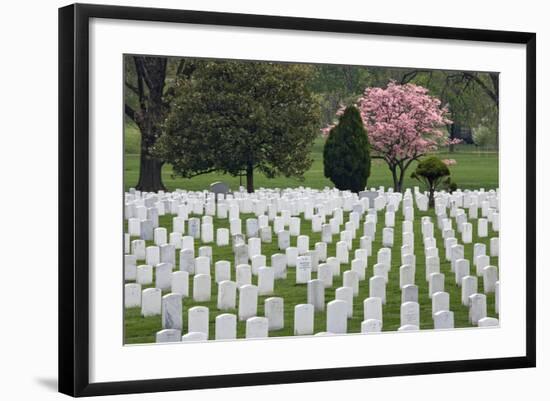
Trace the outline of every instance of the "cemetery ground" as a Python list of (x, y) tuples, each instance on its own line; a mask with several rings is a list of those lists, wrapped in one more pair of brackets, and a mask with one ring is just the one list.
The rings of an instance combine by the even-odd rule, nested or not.
[[(394, 237), (396, 242), (392, 248), (391, 268), (386, 289), (387, 302), (383, 307), (383, 331), (396, 331), (400, 326), (401, 289), (399, 283), (399, 268), (401, 264), (401, 243), (403, 214), (401, 208), (395, 215)], [(258, 297), (258, 316), (264, 316), (264, 300), (270, 297), (282, 297), (284, 301), (284, 329), (269, 332), (270, 337), (293, 335), (295, 305), (307, 303), (307, 284), (295, 284), (295, 268), (287, 268), (287, 279), (276, 279), (273, 294)], [(432, 302), (428, 294), (428, 283), (425, 278), (424, 248), (421, 229), (421, 216), (431, 216), (433, 222), (437, 220), (433, 210), (421, 213), (415, 206), (415, 217), (413, 225), (415, 237), (414, 252), (417, 257), (417, 266), (415, 274), (415, 283), (418, 287), (418, 299), (420, 307), (420, 329), (433, 329)], [(155, 333), (162, 329), (161, 316), (142, 317), (140, 307), (125, 309), (125, 343), (130, 344), (155, 342)], [(363, 300), (369, 297), (369, 280), (373, 275), (373, 266), (376, 262), (376, 255), (382, 244), (383, 212), (379, 212), (376, 237), (372, 243), (372, 251), (366, 271), (366, 279), (359, 282), (359, 295), (353, 298), (353, 317), (348, 320), (348, 333), (361, 333), (361, 323), (364, 319)], [(468, 307), (461, 304), (461, 288), (455, 284), (455, 275), (451, 270), (450, 262), (445, 260), (445, 247), (441, 237), (437, 234), (437, 245), (441, 259), (441, 272), (445, 277), (445, 291), (450, 294), (450, 308), (454, 313), (455, 328), (472, 327), (468, 320)], [(194, 302), (192, 296), (183, 299), (183, 328), (187, 327), (187, 311), (194, 306), (206, 306), (209, 310), (209, 339), (214, 339), (216, 316), (223, 313), (237, 313), (236, 309), (227, 311), (219, 311), (216, 306), (218, 287), (215, 281), (215, 275), (211, 273), (212, 285), (212, 293), (210, 302)], [(216, 261), (226, 260), (231, 263), (231, 279), (235, 279), (234, 256), (231, 245), (218, 247), (215, 242), (203, 245), (200, 240), (195, 240), (195, 255), (198, 255), (198, 247), (205, 245), (211, 246), (213, 254), (212, 270)], [(488, 237), (478, 238), (476, 229), (473, 230), (472, 244), (464, 244), (464, 258), (471, 261), (473, 257), (473, 248), (475, 243), (484, 243), (488, 250), (490, 238), (499, 236), (489, 225)], [(350, 264), (341, 263), (341, 275), (334, 278), (333, 287), (325, 289), (325, 303), (335, 299), (335, 290), (342, 286), (343, 272), (350, 269), (353, 251), (350, 251)], [(321, 233), (311, 231), (311, 221), (301, 218), (301, 234), (310, 236), (310, 245), (321, 241)], [(262, 253), (269, 262), (272, 254), (285, 252), (278, 249), (277, 237), (274, 233), (272, 243), (262, 243)], [(326, 310), (314, 314), (314, 333), (326, 331)], [(495, 307), (495, 294), (490, 292), (487, 296), (487, 316), (496, 318)], [(173, 215), (159, 216), (159, 226), (171, 231)], [(219, 219), (213, 216), (214, 228), (229, 228), (229, 219)], [(245, 338), (245, 321), (237, 321), (237, 338)], [(327, 256), (335, 256), (336, 250), (337, 235), (327, 247)], [(353, 249), (359, 249), (360, 227), (353, 242)], [(239, 215), (243, 222), (256, 216), (252, 213)], [(483, 293), (483, 281), (480, 277), (478, 281), (478, 292)], [(490, 265), (498, 265), (498, 257), (490, 257)], [(189, 279), (189, 294), (193, 294), (193, 280)], [(292, 236), (290, 246), (296, 246), (297, 236)], [(175, 271), (179, 270), (179, 257), (176, 257)], [(258, 276), (253, 276), (251, 284), (257, 284)], [(349, 213), (344, 213), (344, 221), (349, 221)], [(155, 286), (154, 284), (141, 286), (143, 289)], [(147, 241), (147, 246), (154, 245), (154, 241)], [(471, 270), (475, 272), (475, 266), (471, 265)], [(167, 289), (162, 295), (170, 293)], [(317, 276), (313, 272), (312, 279)]]
[[(472, 145), (459, 145), (456, 152), (441, 151), (436, 154), (439, 158), (456, 160), (456, 164), (450, 167), (453, 179), (461, 190), (498, 189), (498, 153), (494, 151), (479, 151)], [(383, 307), (383, 331), (396, 331), (400, 326), (401, 289), (399, 283), (400, 278), (403, 212), (401, 208), (395, 213), (394, 242), (386, 291), (386, 303)], [(295, 268), (287, 268), (287, 279), (275, 279), (273, 294), (258, 297), (257, 316), (264, 316), (264, 300), (271, 297), (280, 297), (284, 299), (284, 329), (269, 332), (269, 337), (294, 336), (294, 306), (307, 303), (307, 284), (296, 284)], [(418, 301), (420, 308), (420, 329), (433, 329), (432, 305), (425, 273), (425, 253), (421, 228), (421, 216), (430, 216), (433, 222), (438, 222), (433, 208), (425, 212), (418, 211), (415, 201), (413, 226), (414, 232), (414, 252), (416, 259), (415, 283), (418, 287)], [(196, 256), (200, 246), (207, 245), (212, 247), (211, 276), (211, 297), (209, 302), (194, 302), (192, 295), (183, 299), (183, 329), (187, 328), (188, 310), (195, 306), (206, 306), (209, 310), (209, 339), (214, 339), (216, 316), (225, 313), (237, 313), (237, 309), (221, 311), (217, 309), (217, 298), (218, 288), (213, 271), (215, 262), (225, 260), (231, 262), (231, 280), (235, 280), (235, 257), (231, 246), (216, 246), (216, 240), (205, 245), (197, 238), (194, 243)], [(290, 188), (302, 186), (317, 189), (333, 186), (324, 176), (322, 157), (324, 138), (318, 137), (312, 149), (313, 166), (305, 173), (305, 181), (283, 177), (268, 179), (259, 173), (255, 173), (255, 188)], [(382, 247), (382, 230), (384, 226), (384, 214), (382, 210), (378, 215), (377, 229), (366, 271), (366, 279), (359, 282), (359, 295), (353, 297), (353, 317), (348, 320), (347, 333), (360, 333), (364, 314), (363, 301), (369, 297), (369, 278), (374, 277), (373, 268), (378, 250)], [(140, 307), (125, 309), (124, 344), (154, 343), (156, 332), (162, 329), (161, 316), (142, 317)], [(450, 296), (449, 309), (454, 312), (454, 328), (473, 327), (468, 318), (469, 308), (461, 303), (461, 288), (455, 284), (455, 275), (451, 270), (450, 262), (445, 259), (445, 242), (437, 229), (437, 246), (440, 257), (440, 270), (445, 276), (445, 290)], [(203, 191), (216, 181), (228, 183), (233, 191), (238, 191), (239, 178), (215, 173), (188, 179), (172, 176), (170, 166), (163, 167), (163, 180), (169, 192), (178, 189), (190, 191)], [(125, 141), (125, 190), (133, 187), (137, 181), (139, 172), (139, 133), (131, 126), (127, 126)], [(343, 286), (343, 272), (350, 269), (354, 250), (358, 249), (363, 229), (360, 225), (350, 253), (350, 263), (340, 265), (341, 275), (333, 277), (333, 286), (325, 289), (325, 304), (335, 299), (335, 290)], [(368, 182), (368, 188), (391, 187), (390, 172), (382, 161), (375, 159)], [(490, 238), (499, 236), (489, 224), (487, 237), (479, 238), (474, 224), (472, 242), (464, 245), (464, 259), (470, 260), (470, 269), (475, 277), (475, 265), (473, 261), (473, 245), (480, 242), (490, 249)], [(312, 232), (311, 221), (304, 219), (302, 214), (300, 234), (309, 236), (310, 247), (321, 240), (321, 232)], [(261, 243), (261, 254), (265, 255), (268, 265), (273, 254), (285, 252), (278, 249), (277, 234), (273, 233), (272, 243)], [(314, 333), (326, 332), (326, 310), (314, 313)], [(168, 233), (172, 232), (174, 214), (159, 215), (159, 227), (165, 227)], [(495, 294), (490, 292), (487, 296), (487, 317), (498, 317), (495, 310)], [(213, 215), (214, 230), (229, 227), (229, 219), (220, 219)], [(327, 256), (335, 256), (338, 234), (334, 234), (332, 243), (327, 244)], [(405, 186), (411, 188), (420, 184), (409, 177), (416, 165), (412, 165), (407, 171)], [(246, 322), (237, 320), (237, 338), (244, 338)], [(239, 215), (244, 226), (245, 219), (257, 217), (252, 213)], [(498, 257), (490, 257), (490, 265), (499, 266)], [(483, 294), (483, 279), (479, 277), (478, 292)], [(296, 246), (298, 236), (291, 236), (290, 246)], [(189, 295), (193, 294), (193, 279), (189, 278)], [(155, 277), (151, 285), (142, 285), (142, 289), (154, 288)], [(349, 212), (344, 212), (344, 222), (349, 221)], [(176, 257), (175, 271), (179, 270), (179, 257)], [(258, 276), (252, 276), (252, 284), (257, 285)], [(154, 245), (154, 241), (146, 241), (146, 246)], [(126, 219), (123, 232), (128, 232)], [(164, 290), (161, 295), (167, 295), (171, 290)], [(189, 218), (202, 216), (189, 214)], [(317, 277), (316, 273), (312, 273), (312, 279)]]

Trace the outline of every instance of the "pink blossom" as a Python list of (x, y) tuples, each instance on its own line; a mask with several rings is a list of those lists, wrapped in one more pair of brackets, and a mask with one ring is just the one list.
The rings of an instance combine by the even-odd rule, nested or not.
[(400, 85), (392, 81), (385, 89), (379, 88), (367, 88), (357, 105), (360, 111), (369, 136), (369, 140), (373, 150), (386, 160), (407, 160), (435, 150), (440, 146), (449, 144), (449, 138), (439, 129), (452, 121), (448, 117), (448, 109), (441, 106), (440, 100), (427, 94), (428, 90), (420, 86), (412, 84)]
[(456, 165), (457, 163), (455, 159), (443, 159), (442, 161), (445, 165), (449, 166)]
[[(391, 80), (386, 88), (366, 88), (363, 94), (356, 103), (368, 135), (373, 156), (385, 160), (393, 174), (395, 189), (401, 190), (405, 171), (409, 166), (411, 162), (428, 153), (435, 151), (441, 146), (459, 143), (456, 139), (450, 140), (445, 132), (441, 128), (453, 122), (448, 118), (449, 114), (447, 107), (442, 106), (440, 100), (435, 97), (428, 95), (428, 89), (414, 84), (401, 85)], [(331, 126), (322, 130), (325, 135), (329, 134)], [(341, 112), (341, 107), (337, 114)]]
[(335, 124), (330, 124), (325, 127), (320, 129), (321, 132), (324, 137), (327, 137), (332, 129), (333, 128), (335, 127)]

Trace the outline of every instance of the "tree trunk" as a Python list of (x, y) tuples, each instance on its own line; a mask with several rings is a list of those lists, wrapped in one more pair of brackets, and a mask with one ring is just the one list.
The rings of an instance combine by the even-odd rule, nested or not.
[(168, 111), (168, 105), (163, 98), (166, 75), (167, 59), (163, 58), (134, 56), (135, 74), (135, 85), (125, 85), (137, 95), (140, 109), (134, 110), (129, 103), (125, 103), (125, 112), (137, 125), (141, 134), (140, 173), (136, 189), (147, 192), (155, 192), (166, 189), (162, 181), (161, 173), (163, 162), (152, 155), (152, 150), (157, 140), (162, 134), (161, 127)]
[(163, 185), (161, 172), (162, 170), (163, 162), (153, 157), (142, 152), (140, 159), (140, 168), (139, 181), (136, 187), (139, 191), (153, 192), (157, 192), (160, 190), (166, 190), (165, 186)]
[(253, 193), (254, 191), (254, 181), (253, 170), (253, 166), (249, 165), (246, 169), (247, 193)]
[[(450, 138), (452, 140), (456, 138), (457, 138), (458, 128), (456, 124), (452, 123), (449, 130)], [(454, 145), (450, 143), (449, 148), (449, 152), (452, 153), (455, 151)]]
[(397, 181), (394, 186), (394, 192), (402, 192), (402, 183), (400, 179), (397, 179)]
[(405, 171), (407, 171), (400, 167), (400, 171), (398, 181), (397, 188), (394, 190), (397, 192), (403, 192), (403, 187), (405, 172)]
[(434, 187), (432, 186), (430, 186), (429, 191), (429, 208), (434, 208), (435, 204), (434, 195)]
[(396, 166), (390, 166), (390, 170), (392, 174), (394, 191), (396, 192), (400, 192), (399, 185), (398, 177), (397, 176)]
[(138, 182), (136, 189), (147, 192), (157, 192), (160, 190), (166, 190), (162, 180), (162, 167), (164, 162), (152, 155), (152, 150), (155, 143), (161, 132), (159, 121), (160, 112), (156, 109), (151, 109), (144, 120), (140, 121), (139, 127), (141, 132), (140, 172)]

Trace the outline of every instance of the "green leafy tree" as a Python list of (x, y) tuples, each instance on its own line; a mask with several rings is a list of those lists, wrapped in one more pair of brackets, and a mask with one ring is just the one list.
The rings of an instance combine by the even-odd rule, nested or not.
[(162, 169), (165, 161), (153, 153), (157, 140), (164, 134), (163, 123), (169, 113), (174, 92), (173, 83), (176, 77), (189, 78), (197, 64), (201, 64), (202, 60), (160, 57), (150, 57), (126, 55), (124, 59), (124, 79), (125, 85), (124, 96), (126, 129), (131, 129), (133, 124), (139, 131), (139, 145), (140, 160), (139, 179), (135, 186), (139, 191), (154, 192), (167, 189), (162, 180)]
[(485, 148), (493, 148), (496, 146), (497, 136), (495, 130), (491, 129), (491, 127), (486, 126), (480, 125), (473, 129), (473, 139), (475, 144), (480, 147)]
[(429, 207), (434, 207), (434, 192), (443, 184), (451, 186), (453, 184), (450, 178), (450, 171), (447, 165), (440, 159), (432, 156), (420, 161), (417, 166), (415, 171), (411, 174), (411, 178), (416, 179), (424, 184), (427, 188), (429, 192)]
[(201, 174), (217, 171), (235, 176), (245, 174), (248, 192), (254, 192), (254, 172), (258, 170), (270, 178), (280, 175), (301, 178), (313, 163), (310, 155), (313, 142), (318, 134), (319, 111), (317, 99), (307, 85), (313, 74), (312, 68), (306, 65), (259, 62), (209, 61), (196, 65), (191, 78), (178, 80), (176, 87), (176, 97), (165, 125), (165, 134), (158, 140), (155, 153), (173, 166), (174, 173), (189, 178)]
[(163, 161), (153, 155), (152, 151), (157, 139), (162, 133), (161, 125), (169, 110), (169, 99), (166, 82), (168, 58), (132, 56), (125, 56), (125, 116), (136, 125), (140, 133), (140, 163), (139, 178), (136, 188), (143, 191), (157, 191), (165, 189), (161, 174)]
[(370, 72), (369, 67), (348, 65), (325, 65), (322, 64), (314, 66), (315, 70), (315, 75), (310, 85), (311, 89), (319, 95), (321, 112), (320, 126), (325, 126), (332, 122), (334, 114), (340, 108), (342, 104), (346, 105), (353, 104), (369, 83)]
[[(499, 74), (491, 72), (477, 72), (442, 70), (428, 70), (404, 68), (368, 67), (370, 73), (368, 86), (377, 87), (383, 87), (392, 79), (401, 84), (412, 83), (428, 88), (431, 94), (439, 98), (451, 113), (453, 122), (448, 125), (447, 129), (451, 139), (455, 138), (459, 131), (458, 127), (475, 127), (481, 124), (491, 127), (495, 135), (495, 142), (498, 147), (498, 120), (499, 98)], [(449, 142), (449, 151), (454, 151), (454, 144)]]
[(340, 117), (338, 123), (330, 132), (324, 147), (323, 161), (324, 163), (324, 175), (331, 180), (338, 189), (343, 190), (350, 190), (354, 192), (359, 192), (365, 188), (370, 174), (371, 163), (368, 137), (359, 112), (355, 107), (351, 106), (346, 108)]

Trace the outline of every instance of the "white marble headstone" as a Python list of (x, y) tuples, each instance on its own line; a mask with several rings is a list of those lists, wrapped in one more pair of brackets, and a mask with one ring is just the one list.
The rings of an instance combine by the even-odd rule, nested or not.
[(356, 271), (350, 270), (343, 272), (343, 286), (352, 288), (353, 292), (353, 295), (356, 296), (359, 294), (359, 275)]
[(132, 283), (128, 284), (125, 284), (124, 289), (124, 302), (125, 308), (140, 307), (141, 305), (141, 298), (142, 292), (140, 284)]
[(312, 335), (314, 331), (314, 306), (310, 304), (297, 304), (294, 309), (294, 335)]
[(473, 325), (477, 325), (479, 320), (487, 317), (487, 312), (486, 295), (477, 293), (470, 295), (469, 300), (469, 320)]
[(420, 315), (419, 304), (416, 302), (406, 302), (401, 305), (401, 309), (400, 318), (401, 326), (412, 325), (419, 327), (420, 325)]
[(204, 306), (196, 306), (188, 309), (188, 332), (202, 332), (208, 336), (209, 332), (209, 309)]
[(445, 283), (445, 278), (444, 274), (440, 273), (431, 273), (429, 279), (429, 294), (430, 300), (435, 292), (442, 292), (444, 291)]
[(483, 270), (483, 283), (484, 293), (486, 294), (495, 292), (495, 285), (498, 280), (498, 270), (496, 266), (486, 266)]
[(183, 323), (182, 320), (182, 296), (176, 293), (172, 293), (166, 295), (162, 297), (162, 329), (175, 329), (182, 330)]
[(246, 338), (268, 338), (268, 327), (269, 329), (268, 320), (266, 317), (259, 317), (251, 317), (246, 320), (246, 325), (245, 334)]
[(434, 329), (453, 329), (454, 327), (454, 314), (452, 311), (444, 310), (438, 312), (434, 314), (433, 318), (434, 322)]
[(215, 340), (229, 340), (236, 339), (237, 331), (237, 322), (236, 315), (227, 313), (224, 313), (217, 316), (215, 320)]
[(336, 334), (345, 333), (347, 332), (347, 322), (348, 306), (347, 302), (340, 300), (333, 300), (327, 304), (326, 331), (330, 333)]
[(226, 280), (218, 283), (217, 304), (217, 308), (220, 310), (230, 310), (236, 308), (236, 296), (237, 284), (232, 281)]
[(141, 315), (145, 317), (153, 316), (161, 314), (162, 302), (162, 290), (155, 288), (149, 288), (142, 291)]
[(432, 295), (432, 316), (434, 316), (437, 312), (450, 310), (450, 298), (449, 293), (445, 292), (437, 292)]
[(353, 315), (353, 289), (350, 287), (341, 287), (335, 290), (335, 299), (345, 301), (347, 304), (347, 317), (352, 319)]
[(383, 305), (386, 303), (386, 281), (384, 277), (378, 276), (372, 276), (369, 281), (369, 297), (376, 297), (381, 299)]
[(364, 320), (361, 324), (361, 332), (366, 334), (371, 333), (377, 333), (382, 331), (382, 323), (380, 320), (374, 319), (367, 319), (369, 320)]
[(171, 273), (171, 293), (178, 293), (184, 297), (189, 297), (189, 273), (186, 271), (175, 271)]
[(324, 311), (325, 307), (325, 290), (323, 281), (318, 279), (314, 279), (307, 282), (307, 303), (313, 305), (315, 311)]
[(304, 256), (298, 256), (296, 263), (296, 284), (302, 284), (306, 283), (311, 279), (312, 265), (311, 256), (306, 255)]
[(240, 287), (239, 289), (239, 293), (238, 312), (239, 320), (243, 321), (249, 318), (257, 315), (258, 293), (258, 287), (248, 284)]
[(265, 316), (268, 320), (268, 327), (269, 331), (279, 330), (284, 328), (284, 299), (280, 297), (270, 297), (265, 300), (264, 306)]
[(474, 294), (478, 292), (478, 278), (475, 276), (467, 276), (462, 278), (461, 291), (461, 302), (463, 306), (469, 306), (469, 297)]
[(206, 274), (196, 274), (193, 279), (193, 300), (196, 302), (206, 302), (210, 301), (211, 297), (211, 276)]

